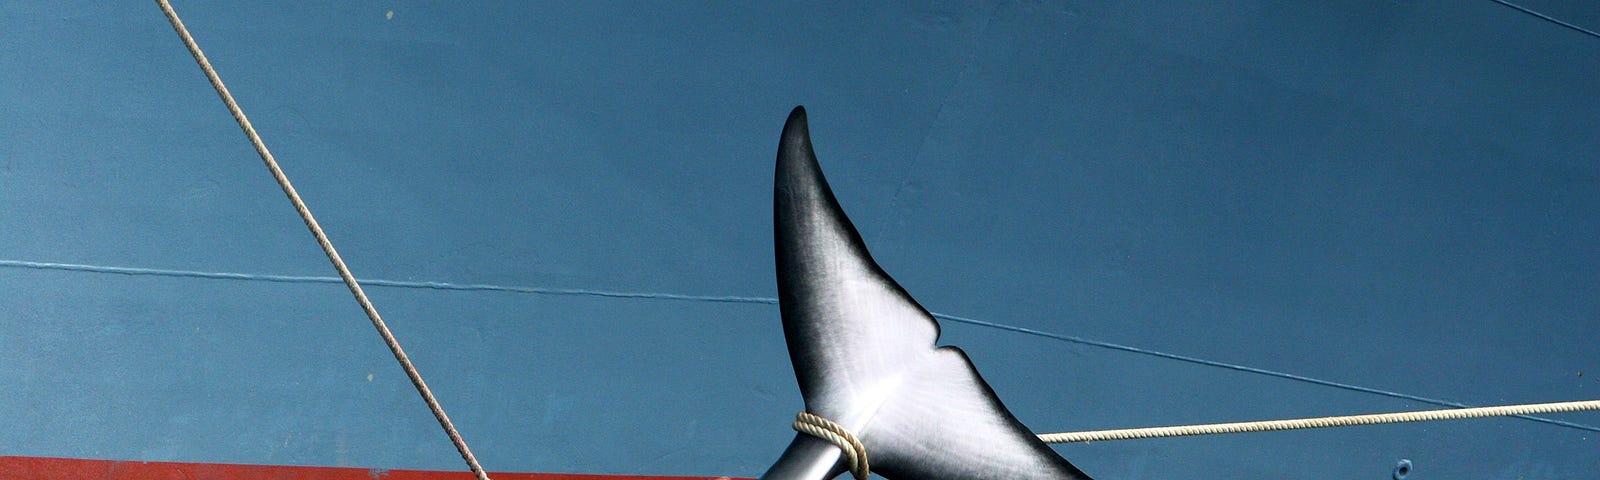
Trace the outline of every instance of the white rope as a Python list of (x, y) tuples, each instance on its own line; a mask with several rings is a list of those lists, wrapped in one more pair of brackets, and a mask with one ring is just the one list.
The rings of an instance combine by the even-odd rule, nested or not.
[(1600, 410), (1600, 400), (1562, 402), (1389, 413), (1246, 422), (1108, 430), (1039, 434), (1038, 437), (1045, 443), (1064, 443), (1236, 433), (1336, 427), (1505, 416)]
[(487, 475), (428, 387), (355, 278), (286, 176), (197, 44), (167, 0), (156, 0), (163, 12), (230, 112), (301, 217), (342, 279), (406, 373), (417, 390), (478, 480), (489, 480)]
[(841, 425), (826, 418), (802, 411), (798, 413), (793, 424), (795, 430), (827, 441), (839, 447), (846, 457), (846, 466), (857, 480), (866, 480), (870, 475), (870, 470), (864, 445), (860, 441), (854, 434)]
[[(387, 326), (269, 151), (167, 0), (155, 0), (243, 131), (374, 326), (378, 331), (478, 480), (489, 480), (487, 475)], [(1320, 428), (1566, 412), (1600, 410), (1600, 400), (1580, 401), (1309, 418), (1246, 422), (1038, 434), (1044, 443), (1066, 443)], [(799, 412), (793, 426), (795, 430), (823, 439), (838, 446), (846, 456), (847, 467), (858, 480), (864, 480), (871, 475), (864, 446), (854, 434), (835, 422), (806, 412)]]

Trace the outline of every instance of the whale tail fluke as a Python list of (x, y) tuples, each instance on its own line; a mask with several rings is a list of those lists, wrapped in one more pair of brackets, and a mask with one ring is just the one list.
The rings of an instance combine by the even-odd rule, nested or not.
[[(857, 231), (836, 200), (815, 158), (803, 107), (795, 107), (784, 128), (777, 157), (774, 211), (777, 277), (784, 333), (807, 412), (832, 420), (857, 435), (864, 446), (873, 471), (898, 479), (1086, 479), (1090, 478), (1043, 443), (1006, 409), (960, 348), (936, 345), (940, 327), (933, 317), (873, 261)], [(808, 434), (799, 434), (762, 480), (833, 478), (846, 470), (840, 448)]]

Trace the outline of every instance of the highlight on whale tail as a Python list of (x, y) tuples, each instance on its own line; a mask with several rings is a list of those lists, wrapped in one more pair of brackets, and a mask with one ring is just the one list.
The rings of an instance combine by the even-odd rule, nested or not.
[[(1086, 479), (1090, 478), (1043, 443), (1008, 411), (960, 348), (935, 345), (940, 332), (938, 322), (878, 266), (831, 191), (812, 149), (804, 107), (795, 107), (784, 127), (777, 156), (774, 215), (777, 279), (784, 334), (807, 412), (833, 421), (859, 438), (874, 472), (897, 479)], [(801, 432), (761, 479), (831, 479), (847, 470), (844, 453), (832, 443)]]

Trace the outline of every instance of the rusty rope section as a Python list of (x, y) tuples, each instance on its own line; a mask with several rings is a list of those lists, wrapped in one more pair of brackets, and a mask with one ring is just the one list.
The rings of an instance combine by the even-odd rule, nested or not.
[(414, 366), (330, 241), (245, 115), (167, 0), (155, 0), (183, 42), (286, 195), (346, 285), (381, 336), (409, 378), (478, 480), (489, 480), (487, 475)]
[(1335, 427), (1475, 418), (1520, 415), (1600, 410), (1600, 400), (1562, 402), (1449, 409), (1358, 415), (1247, 422), (1142, 428), (1042, 434), (1037, 435), (1044, 443), (1065, 443), (1235, 433)]

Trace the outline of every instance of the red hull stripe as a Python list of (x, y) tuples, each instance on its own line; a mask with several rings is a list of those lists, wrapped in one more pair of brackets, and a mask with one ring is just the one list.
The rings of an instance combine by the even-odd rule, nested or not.
[[(44, 457), (0, 456), (0, 478), (8, 480), (471, 480), (475, 477), (469, 472), (369, 469), (365, 468), (258, 465), (100, 460)], [(490, 473), (492, 480), (697, 480), (726, 479), (730, 477), (690, 477), (537, 473)]]

